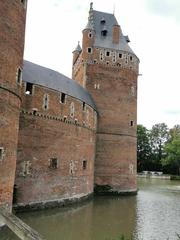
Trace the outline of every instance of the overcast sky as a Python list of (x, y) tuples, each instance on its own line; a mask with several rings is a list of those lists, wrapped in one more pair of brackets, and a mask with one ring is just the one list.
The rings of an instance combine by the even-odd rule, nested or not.
[[(130, 45), (133, 50), (140, 59), (140, 74), (138, 82), (138, 124), (142, 124), (148, 128), (154, 124), (164, 122), (170, 127), (176, 124), (180, 124), (180, 0), (94, 0), (93, 8), (96, 10), (112, 13), (114, 12), (124, 34), (129, 36), (131, 41)], [(26, 29), (25, 59), (60, 72), (71, 78), (72, 60), (72, 51), (76, 48), (77, 42), (82, 40), (82, 31), (87, 22), (90, 0), (28, 0), (28, 5)]]

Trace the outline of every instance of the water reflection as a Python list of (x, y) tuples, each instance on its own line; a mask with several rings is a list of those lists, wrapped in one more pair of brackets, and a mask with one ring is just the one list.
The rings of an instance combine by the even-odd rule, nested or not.
[(137, 197), (137, 224), (135, 232), (135, 239), (139, 240), (143, 239), (144, 240), (167, 240), (165, 239), (177, 240), (177, 236), (176, 233), (180, 233), (180, 191), (178, 191), (180, 182), (164, 180), (150, 179), (139, 180), (139, 185), (140, 189), (139, 193)]
[[(139, 192), (137, 196), (125, 197), (97, 197), (92, 201), (87, 202), (78, 206), (69, 207), (61, 209), (56, 209), (29, 213), (19, 214), (18, 216), (39, 232), (44, 235), (47, 240), (105, 240), (109, 238), (117, 238), (122, 233), (128, 237), (133, 236), (133, 240), (166, 240), (169, 236), (171, 240), (177, 239), (175, 232), (180, 233), (180, 182), (166, 180), (144, 179), (139, 179)], [(0, 240), (18, 240), (9, 230), (4, 230), (0, 232)]]

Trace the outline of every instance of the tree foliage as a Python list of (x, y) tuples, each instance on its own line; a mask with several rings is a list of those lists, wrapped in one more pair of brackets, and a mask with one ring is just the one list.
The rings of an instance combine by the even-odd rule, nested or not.
[(151, 149), (149, 136), (149, 132), (147, 128), (142, 125), (138, 125), (137, 128), (137, 162), (138, 160), (137, 164), (138, 172), (142, 171), (146, 169), (146, 170), (150, 170), (149, 167), (150, 169)]
[(165, 149), (165, 155), (162, 159), (161, 161), (163, 166), (168, 167), (171, 173), (173, 173), (180, 174), (180, 125), (176, 125), (171, 129), (170, 129), (169, 133), (170, 137), (169, 140), (165, 146), (164, 151)]
[(149, 130), (142, 125), (137, 125), (137, 159), (138, 171), (163, 171), (166, 173), (176, 173), (180, 174), (180, 125), (175, 125), (172, 129), (168, 129), (167, 125), (164, 123), (160, 123), (152, 126), (153, 127)]

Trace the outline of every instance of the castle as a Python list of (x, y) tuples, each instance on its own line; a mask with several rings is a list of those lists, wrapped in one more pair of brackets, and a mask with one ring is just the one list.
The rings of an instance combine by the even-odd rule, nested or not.
[(23, 61), (25, 25), (27, 0), (0, 1), (0, 109), (0, 205), (7, 205), (11, 210), (12, 204), (19, 209), (34, 209), (61, 205), (73, 201), (79, 201), (92, 195), (94, 191), (101, 194), (132, 194), (137, 192), (136, 177), (136, 132), (137, 98), (137, 81), (139, 60), (129, 46), (129, 38), (123, 35), (122, 31), (114, 15), (93, 10), (92, 2), (90, 6), (88, 22), (83, 31), (82, 48), (79, 44), (73, 52), (72, 79), (52, 70), (27, 61)]

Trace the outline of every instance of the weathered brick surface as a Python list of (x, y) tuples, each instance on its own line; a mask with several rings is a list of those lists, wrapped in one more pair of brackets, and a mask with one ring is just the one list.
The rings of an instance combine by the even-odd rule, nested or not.
[[(87, 69), (87, 78), (86, 87), (91, 93), (96, 103), (98, 111), (98, 120), (97, 141), (95, 167), (95, 184), (102, 185), (108, 185), (112, 187), (113, 191), (136, 191), (137, 188), (136, 183), (136, 120), (137, 98), (136, 94), (137, 84), (137, 74), (130, 70), (117, 68), (112, 66), (89, 65)], [(94, 83), (99, 82), (100, 88), (98, 89), (94, 89)]]
[(24, 40), (25, 18), (25, 10), (23, 4), (18, 0), (7, 0), (5, 1), (1, 0), (0, 3), (0, 148), (4, 150), (0, 162), (0, 204), (7, 204), (11, 207), (12, 202), (15, 171), (16, 167), (17, 144), (18, 138), (19, 117), (20, 107), (20, 99), (18, 96), (20, 93), (20, 85), (16, 81), (16, 76), (17, 70), (20, 66), (22, 69), (23, 57)]
[[(21, 113), (20, 122), (17, 168), (16, 175), (17, 195), (16, 203), (20, 205), (26, 205), (34, 203), (59, 200), (65, 198), (79, 197), (87, 195), (93, 192), (94, 173), (95, 141), (96, 115), (93, 109), (89, 106), (83, 111), (82, 102), (67, 95), (65, 104), (59, 103), (59, 97), (60, 93), (49, 89), (34, 86), (34, 90), (33, 95), (24, 95), (22, 104), (23, 108), (23, 113)], [(57, 170), (49, 167), (49, 158), (57, 158), (58, 162)], [(47, 110), (43, 110), (43, 97), (45, 93), (49, 95), (49, 105)], [(74, 117), (70, 117), (70, 106), (73, 101), (75, 110)], [(87, 161), (87, 167), (83, 170), (83, 161)], [(32, 109), (36, 108), (37, 112), (33, 115)], [(63, 121), (63, 116), (67, 116), (67, 120)], [(74, 123), (75, 117), (78, 121), (78, 124)], [(28, 167), (24, 167), (28, 162)], [(87, 111), (89, 112), (87, 120)]]

